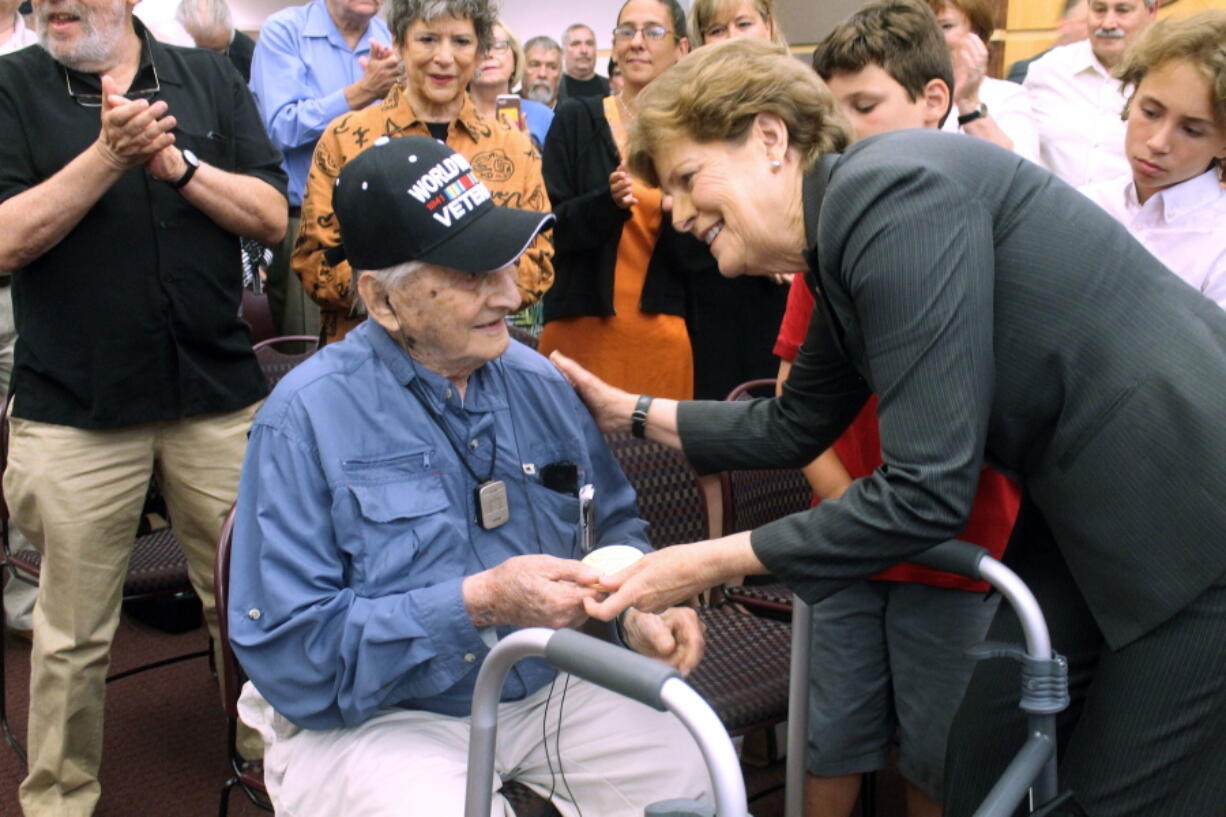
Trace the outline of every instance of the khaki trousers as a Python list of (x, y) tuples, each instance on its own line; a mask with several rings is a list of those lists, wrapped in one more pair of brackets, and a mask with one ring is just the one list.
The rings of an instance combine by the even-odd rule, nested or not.
[(29, 772), (18, 793), (26, 817), (86, 817), (92, 813), (101, 791), (97, 776), (101, 758), (104, 693), (112, 639), (119, 620), (122, 587), (150, 476), (156, 473), (174, 527), (187, 555), (190, 580), (202, 600), (209, 633), (217, 642), (217, 620), (213, 592), (213, 560), (220, 527), (235, 498), (248, 429), (258, 403), (238, 411), (101, 431), (81, 429), (12, 418), (8, 467), (4, 476), (4, 490), (13, 519), (43, 556), (39, 598), (35, 607), (29, 712)]

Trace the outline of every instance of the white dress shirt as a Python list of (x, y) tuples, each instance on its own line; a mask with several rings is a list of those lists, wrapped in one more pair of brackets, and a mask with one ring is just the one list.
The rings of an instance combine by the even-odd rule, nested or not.
[[(1028, 91), (1022, 86), (1012, 82), (985, 77), (979, 88), (980, 101), (987, 106), (989, 115), (994, 119), (999, 127), (1013, 142), (1013, 152), (1036, 163), (1040, 162), (1039, 138), (1033, 117)], [(955, 105), (942, 126), (942, 130), (955, 133), (965, 133), (964, 128), (957, 123), (958, 111)]]
[(9, 38), (0, 44), (0, 54), (6, 54), (37, 43), (37, 36), (35, 32), (27, 27), (22, 16), (14, 11), (15, 21), (14, 30)]
[(1025, 82), (1039, 135), (1042, 164), (1070, 184), (1079, 186), (1097, 179), (1111, 179), (1131, 172), (1124, 153), (1125, 125), (1121, 115), (1128, 100), (1119, 81), (1111, 76), (1094, 55), (1088, 41), (1081, 41), (1053, 49), (1030, 65)]
[(1221, 187), (1216, 168), (1154, 194), (1143, 205), (1139, 202), (1131, 175), (1078, 188), (1124, 225), (1149, 251), (1182, 279), (1226, 309), (1226, 190)]

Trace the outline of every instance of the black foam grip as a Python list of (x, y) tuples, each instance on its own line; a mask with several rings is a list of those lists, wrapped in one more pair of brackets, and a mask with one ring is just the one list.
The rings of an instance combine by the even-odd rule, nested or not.
[(675, 669), (661, 662), (569, 629), (563, 629), (556, 632), (548, 641), (545, 652), (546, 659), (557, 668), (614, 691), (662, 711), (666, 709), (661, 699), (661, 688), (668, 679), (681, 676)]
[(984, 548), (957, 540), (950, 540), (907, 560), (910, 563), (967, 576), (976, 579), (982, 578), (980, 571), (980, 561), (989, 554)]

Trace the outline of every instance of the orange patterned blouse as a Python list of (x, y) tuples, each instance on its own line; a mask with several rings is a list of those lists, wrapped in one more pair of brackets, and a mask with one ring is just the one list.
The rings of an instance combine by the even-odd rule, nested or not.
[[(351, 310), (356, 296), (350, 265), (344, 261), (330, 265), (324, 252), (341, 242), (332, 204), (332, 192), (341, 168), (381, 136), (430, 136), (426, 124), (417, 118), (401, 89), (396, 86), (382, 102), (362, 110), (345, 114), (332, 121), (316, 146), (303, 198), (300, 230), (290, 264), (310, 297), (321, 306), (321, 320), (328, 342), (339, 340), (362, 319)], [(446, 144), (469, 160), (477, 177), (489, 188), (496, 205), (547, 212), (551, 209), (541, 173), (541, 159), (527, 135), (500, 122), (480, 117), (467, 94), (457, 120), (449, 125)], [(554, 282), (552, 237), (542, 232), (518, 261), (518, 283), (526, 306), (536, 303)]]

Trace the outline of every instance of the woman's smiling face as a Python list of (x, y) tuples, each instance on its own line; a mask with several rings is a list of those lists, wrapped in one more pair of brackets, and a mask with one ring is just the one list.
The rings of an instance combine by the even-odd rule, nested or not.
[(784, 230), (780, 202), (786, 200), (786, 174), (793, 171), (776, 167), (771, 152), (752, 134), (741, 142), (719, 142), (701, 143), (682, 137), (663, 143), (652, 155), (663, 192), (670, 198), (673, 225), (677, 230), (690, 233), (708, 245), (724, 277), (795, 272), (796, 268), (775, 269), (777, 259), (795, 245), (797, 237)]

